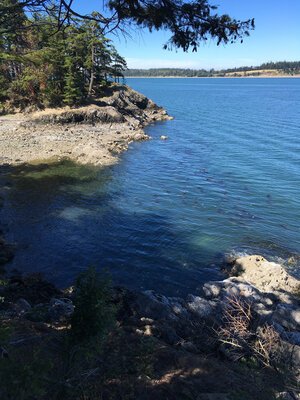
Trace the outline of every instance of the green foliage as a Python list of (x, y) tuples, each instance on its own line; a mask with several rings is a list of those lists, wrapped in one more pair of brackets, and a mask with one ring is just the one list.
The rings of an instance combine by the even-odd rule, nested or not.
[(77, 280), (75, 290), (75, 296), (74, 301), (75, 309), (71, 321), (71, 337), (76, 342), (85, 341), (97, 336), (99, 337), (103, 337), (110, 327), (114, 324), (115, 318), (115, 308), (110, 299), (110, 289), (109, 282), (98, 274), (95, 269), (91, 267), (80, 275)]
[(8, 102), (8, 105), (22, 109), (30, 105), (35, 105), (39, 107), (48, 106), (60, 106), (66, 104), (72, 106), (84, 103), (88, 97), (99, 95), (103, 82), (111, 81), (121, 76), (126, 68), (126, 62), (117, 52), (111, 44), (109, 40), (105, 38), (98, 23), (93, 21), (73, 21), (62, 31), (58, 31), (53, 35), (53, 26), (56, 17), (54, 11), (50, 16), (36, 15), (31, 19), (23, 12), (22, 8), (13, 8), (15, 13), (20, 13), (19, 23), (25, 28), (20, 31), (16, 28), (16, 33), (2, 33), (0, 27), (0, 102)]
[(52, 366), (36, 352), (28, 360), (26, 359), (10, 358), (0, 359), (0, 366), (1, 398), (8, 400), (26, 400), (42, 398), (45, 395), (46, 379)]
[(24, 69), (24, 70), (11, 84), (7, 92), (8, 95), (14, 105), (18, 107), (23, 108), (31, 104), (36, 104), (37, 106), (40, 102), (39, 98), (40, 96), (39, 89), (40, 85), (39, 78), (33, 69), (28, 67)]
[(7, 97), (7, 91), (9, 86), (7, 80), (2, 72), (2, 75), (1, 72), (1, 66), (0, 68), (0, 101), (2, 101), (6, 99)]
[(124, 73), (126, 77), (132, 77), (132, 76), (136, 77), (140, 76), (145, 77), (208, 77), (212, 76), (214, 72), (213, 70), (209, 71), (202, 69), (198, 70), (178, 68), (151, 68), (149, 69), (130, 69)]
[[(0, 323), (0, 344), (5, 344), (8, 340), (11, 334), (11, 328), (5, 325), (4, 326), (1, 320)], [(1, 299), (3, 298), (0, 298), (0, 302), (1, 304)]]
[(147, 28), (151, 31), (156, 30), (168, 30), (172, 35), (163, 48), (179, 48), (185, 51), (191, 50), (196, 51), (200, 44), (210, 39), (215, 39), (218, 44), (239, 41), (243, 42), (243, 37), (248, 36), (250, 31), (254, 29), (254, 18), (242, 21), (233, 18), (226, 14), (218, 14), (216, 11), (218, 7), (212, 4), (210, 0), (131, 0), (127, 1), (119, 0), (107, 0), (104, 4), (105, 13), (93, 12), (90, 16), (80, 14), (74, 5), (74, 1), (56, 0), (24, 0), (19, 2), (15, 0), (2, 0), (3, 4), (0, 8), (0, 34), (2, 21), (1, 13), (4, 15), (3, 19), (5, 23), (4, 32), (15, 32), (9, 25), (13, 25), (14, 17), (21, 9), (34, 16), (39, 15), (39, 13), (50, 14), (54, 17), (53, 27), (62, 29), (70, 24), (75, 17), (99, 23), (102, 32), (111, 32), (119, 29), (124, 34), (128, 30), (128, 25), (132, 23), (141, 28)]
[(66, 78), (63, 97), (64, 102), (68, 105), (77, 105), (81, 103), (83, 98), (83, 94), (80, 89), (80, 79), (78, 79), (78, 76), (76, 72), (71, 67), (66, 75)]

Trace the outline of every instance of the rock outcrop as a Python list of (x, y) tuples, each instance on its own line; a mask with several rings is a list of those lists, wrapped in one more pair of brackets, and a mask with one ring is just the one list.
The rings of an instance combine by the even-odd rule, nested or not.
[(126, 86), (121, 86), (114, 89), (110, 95), (94, 101), (94, 104), (79, 108), (50, 110), (43, 111), (33, 114), (31, 122), (37, 124), (41, 123), (60, 124), (71, 124), (78, 123), (93, 124), (100, 123), (107, 124), (116, 123), (135, 122), (143, 126), (150, 122), (158, 120), (167, 120), (171, 118), (163, 108), (156, 105), (154, 102), (143, 95)]
[[(143, 335), (150, 335), (162, 338), (169, 344), (175, 346), (180, 346), (189, 352), (199, 353), (212, 337), (218, 342), (215, 333), (224, 328), (234, 330), (234, 335), (237, 335), (237, 327), (229, 325), (234, 323), (234, 319), (230, 322), (228, 315), (240, 312), (248, 312), (249, 323), (247, 335), (250, 339), (249, 346), (256, 341), (262, 341), (267, 346), (275, 346), (279, 339), (281, 356), (290, 357), (284, 361), (294, 373), (294, 378), (299, 382), (300, 362), (300, 310), (299, 281), (290, 275), (282, 266), (255, 255), (238, 259), (227, 267), (231, 276), (236, 274), (222, 281), (206, 282), (199, 290), (199, 295), (189, 295), (185, 300), (178, 298), (169, 298), (150, 291), (132, 294), (129, 297), (131, 323), (139, 324), (138, 332)], [(231, 353), (226, 346), (219, 344), (221, 352), (231, 360)], [(200, 336), (198, 327), (202, 327)]]
[(235, 260), (230, 270), (230, 275), (238, 276), (244, 280), (256, 286), (260, 290), (264, 292), (268, 292), (281, 291), (291, 293), (295, 292), (300, 289), (300, 285), (299, 281), (290, 275), (288, 273), (281, 265), (276, 263), (267, 261), (264, 257), (257, 255), (250, 256), (242, 257)]
[(77, 108), (66, 107), (57, 109), (51, 109), (25, 114), (8, 115), (1, 117), (0, 132), (1, 139), (0, 144), (0, 163), (4, 164), (17, 165), (25, 163), (57, 162), (63, 159), (70, 159), (80, 164), (90, 164), (102, 166), (112, 165), (118, 161), (118, 154), (126, 150), (130, 142), (150, 139), (142, 129), (147, 125), (156, 121), (169, 120), (171, 118), (164, 109), (158, 106), (145, 96), (125, 86), (114, 86), (106, 96), (96, 100), (91, 104)]

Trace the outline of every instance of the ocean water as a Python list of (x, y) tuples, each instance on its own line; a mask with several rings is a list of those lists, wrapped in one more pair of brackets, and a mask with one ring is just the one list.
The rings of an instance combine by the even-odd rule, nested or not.
[[(50, 167), (3, 169), (2, 175), (4, 202), (0, 217), (8, 238), (17, 245), (15, 258), (8, 268), (27, 272), (40, 271), (57, 284), (65, 286), (73, 282), (75, 276), (89, 265), (108, 269), (115, 283), (138, 289), (153, 289), (168, 295), (184, 295), (195, 291), (204, 281), (223, 278), (220, 268), (226, 254), (262, 254), (272, 260), (280, 260), (295, 276), (300, 274), (300, 79), (262, 79), (131, 79), (126, 82), (165, 108), (175, 120), (153, 124), (146, 129), (152, 140), (131, 145), (129, 151), (123, 154), (118, 165), (101, 170), (95, 168), (77, 167), (68, 162)], [(159, 140), (162, 134), (170, 138), (165, 141)]]

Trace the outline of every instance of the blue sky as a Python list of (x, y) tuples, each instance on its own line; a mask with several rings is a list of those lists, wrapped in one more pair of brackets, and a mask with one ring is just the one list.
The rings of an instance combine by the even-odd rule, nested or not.
[[(211, 3), (219, 6), (220, 11), (238, 19), (246, 19), (254, 17), (256, 22), (256, 28), (251, 34), (249, 38), (245, 38), (244, 43), (229, 44), (225, 46), (218, 46), (212, 41), (201, 46), (197, 53), (178, 51), (162, 50), (163, 45), (168, 39), (170, 35), (167, 31), (150, 33), (145, 30), (131, 30), (131, 38), (113, 37), (114, 43), (118, 51), (127, 61), (129, 68), (142, 68), (171, 67), (216, 69), (243, 66), (258, 65), (267, 61), (280, 61), (284, 60), (295, 61), (300, 61), (300, 0), (212, 0)], [(74, 9), (84, 12), (89, 12), (94, 9), (101, 11), (102, 0), (74, 0)]]

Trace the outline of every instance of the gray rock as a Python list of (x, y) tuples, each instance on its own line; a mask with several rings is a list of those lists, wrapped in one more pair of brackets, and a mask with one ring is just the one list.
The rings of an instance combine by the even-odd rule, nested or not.
[(260, 317), (265, 318), (271, 318), (273, 314), (273, 310), (264, 304), (265, 303), (259, 302), (257, 302), (253, 304), (253, 309)]
[(285, 358), (285, 367), (289, 369), (292, 373), (293, 370), (297, 378), (300, 379), (300, 350), (300, 346), (292, 344), (286, 341), (282, 340), (281, 344), (282, 352)]
[(30, 304), (26, 299), (22, 298), (21, 298), (17, 301), (16, 305), (17, 307), (20, 311), (22, 313), (28, 312), (32, 308)]
[(279, 333), (279, 335), (285, 337), (286, 333), (286, 332), (282, 325), (279, 324), (273, 321), (272, 322), (272, 326), (277, 333)]
[(174, 329), (170, 327), (166, 326), (162, 327), (160, 325), (159, 330), (159, 336), (167, 343), (171, 345), (174, 345), (180, 341), (181, 339)]
[(177, 298), (169, 298), (165, 296), (161, 295), (149, 290), (144, 292), (134, 292), (133, 298), (129, 301), (129, 305), (134, 315), (139, 318), (149, 318), (156, 321), (159, 320), (176, 321), (188, 318), (188, 312), (185, 307), (185, 303), (183, 299)]
[(295, 400), (294, 396), (293, 396), (288, 392), (281, 392), (276, 394), (276, 399), (279, 400)]
[(167, 319), (169, 316), (170, 308), (168, 303), (165, 299), (163, 295), (161, 299), (156, 298), (156, 296), (150, 292), (140, 292), (142, 293), (136, 292), (133, 300), (130, 305), (134, 313), (138, 315), (141, 319), (142, 317), (149, 318), (154, 320), (161, 319)]
[(55, 321), (59, 321), (70, 317), (74, 311), (74, 306), (71, 300), (67, 298), (59, 298), (61, 299), (52, 298), (49, 304), (48, 312), (48, 316), (50, 320)]
[(285, 332), (284, 339), (285, 337), (285, 340), (294, 345), (300, 346), (300, 332)]
[(142, 133), (136, 133), (133, 138), (135, 141), (142, 141), (146, 139), (146, 136)]
[(229, 278), (222, 281), (213, 282), (209, 282), (204, 284), (202, 289), (205, 296), (210, 299), (217, 298), (223, 301), (229, 297), (238, 297), (243, 298), (246, 300), (260, 302), (264, 303), (266, 301), (263, 294), (254, 286), (246, 282), (241, 279), (232, 277), (234, 278)]
[(223, 282), (206, 282), (203, 287), (203, 291), (206, 297), (211, 298), (215, 298), (219, 296), (221, 292), (223, 286)]
[(179, 346), (185, 350), (192, 353), (197, 353), (198, 351), (197, 347), (190, 341), (182, 340), (182, 342), (181, 340), (179, 344), (178, 342), (178, 346)]
[(187, 307), (189, 311), (201, 318), (205, 318), (210, 316), (214, 313), (216, 306), (215, 308), (215, 303), (213, 303), (213, 302), (198, 296), (190, 295), (189, 294), (187, 301)]
[(300, 309), (298, 305), (289, 304), (285, 304), (279, 303), (281, 304), (278, 304), (273, 314), (273, 321), (281, 325), (285, 328), (292, 331), (300, 331)]

